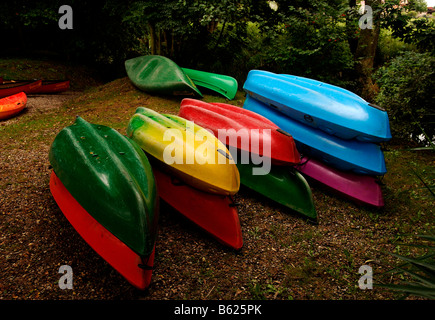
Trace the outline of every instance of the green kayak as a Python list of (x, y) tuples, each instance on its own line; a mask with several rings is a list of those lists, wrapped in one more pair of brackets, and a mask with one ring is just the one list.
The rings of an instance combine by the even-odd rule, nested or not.
[(202, 97), (202, 95), (194, 83), (176, 63), (166, 57), (157, 55), (148, 55), (134, 58), (125, 61), (125, 67), (128, 77), (136, 87), (145, 92), (154, 94), (171, 95), (191, 96)]
[(230, 100), (234, 99), (237, 92), (238, 86), (237, 80), (230, 76), (213, 73), (191, 69), (185, 68), (181, 68), (198, 87), (203, 87), (216, 92), (222, 95)]
[(311, 190), (307, 182), (303, 176), (293, 168), (288, 166), (272, 166), (269, 174), (259, 175), (253, 175), (251, 170), (255, 167), (259, 170), (265, 170), (250, 163), (246, 164), (237, 163), (237, 168), (239, 169), (241, 184), (280, 204), (314, 220), (318, 217), (315, 208)]
[[(114, 129), (101, 125), (91, 124), (78, 116), (74, 124), (61, 130), (54, 140), (49, 153), (49, 159), (55, 173), (70, 194), (90, 216), (137, 254), (141, 256), (149, 256), (153, 252), (157, 231), (158, 212), (156, 187), (152, 169), (145, 154), (135, 142), (119, 133)], [(60, 204), (65, 209), (69, 209), (73, 202)]]

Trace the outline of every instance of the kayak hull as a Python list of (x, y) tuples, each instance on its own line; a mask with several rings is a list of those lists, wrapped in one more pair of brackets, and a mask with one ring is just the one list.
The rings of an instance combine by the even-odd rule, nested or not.
[(236, 148), (244, 151), (248, 153), (267, 158), (273, 163), (277, 165), (291, 165), (299, 163), (300, 159), (300, 155), (297, 149), (294, 141), (291, 135), (283, 131), (276, 125), (263, 116), (239, 107), (223, 103), (207, 103), (199, 100), (191, 99), (183, 99), (180, 106), (179, 115), (184, 118), (195, 123), (200, 126), (211, 131), (224, 144), (231, 148)]
[(370, 104), (355, 94), (345, 89), (318, 81), (289, 75), (275, 74), (270, 72), (258, 70), (251, 70), (244, 85), (244, 89), (248, 94), (271, 107), (304, 124), (324, 131), (329, 134), (345, 139), (356, 139), (360, 141), (377, 143), (391, 140), (391, 135), (388, 116), (387, 112), (377, 106)]
[(27, 97), (25, 93), (21, 92), (16, 94), (3, 98), (0, 99), (0, 120), (4, 120), (12, 117), (16, 115), (22, 111), (26, 106), (27, 102)]
[(42, 80), (42, 84), (39, 88), (34, 91), (34, 93), (47, 94), (54, 93), (58, 93), (66, 91), (70, 88), (70, 81), (68, 80)]
[(125, 61), (125, 67), (128, 77), (137, 88), (145, 92), (153, 94), (184, 96), (193, 96), (202, 97), (201, 93), (193, 82), (175, 62), (165, 57), (157, 55), (148, 55), (134, 58)]
[[(254, 165), (252, 163), (244, 164), (238, 163), (237, 166), (239, 170), (241, 178), (241, 184), (274, 201), (310, 219), (317, 220), (317, 215), (310, 187), (304, 177), (292, 167), (286, 166), (272, 166), (269, 171)], [(253, 167), (260, 171), (255, 174), (253, 172)]]
[(213, 73), (197, 70), (186, 68), (182, 68), (182, 69), (190, 79), (194, 82), (197, 87), (203, 87), (216, 92), (220, 94), (226, 98), (230, 100), (234, 99), (237, 92), (238, 86), (237, 80), (230, 76)]
[(83, 239), (108, 263), (116, 270), (130, 283), (137, 288), (142, 290), (148, 287), (151, 281), (155, 248), (153, 247), (151, 254), (147, 257), (142, 257), (132, 250), (105, 228), (86, 211), (74, 198), (68, 191), (53, 171), (50, 178), (50, 190), (57, 204), (67, 219)]
[(380, 207), (384, 206), (384, 202), (381, 187), (376, 178), (371, 176), (354, 174), (355, 173), (341, 171), (326, 165), (321, 162), (314, 159), (302, 158), (300, 165), (295, 168), (305, 176), (314, 180), (359, 204), (367, 204), (376, 207)]
[[(52, 143), (49, 154), (49, 160), (55, 174), (61, 183), (53, 184), (56, 199), (65, 215), (71, 218), (79, 210), (82, 220), (72, 222), (74, 228), (82, 230), (81, 235), (111, 264), (121, 269), (121, 274), (126, 275), (136, 286), (142, 288), (149, 283), (149, 275), (137, 269), (137, 257), (142, 261), (152, 261), (157, 233), (158, 211), (158, 200), (155, 182), (151, 167), (143, 151), (132, 141), (110, 127), (89, 123), (78, 116), (74, 123), (59, 132)], [(131, 273), (139, 273), (143, 275), (137, 275), (141, 280), (131, 280)], [(123, 267), (124, 262), (115, 260), (125, 258), (130, 261)], [(110, 234), (119, 241), (114, 241)], [(125, 266), (129, 271), (122, 271)], [(108, 240), (103, 244), (98, 242)], [(112, 251), (117, 254), (111, 256)]]
[(193, 187), (211, 193), (226, 195), (233, 195), (239, 190), (240, 182), (238, 170), (227, 149), (220, 141), (207, 131), (193, 123), (189, 123), (184, 119), (174, 115), (160, 114), (150, 109), (139, 107), (128, 124), (127, 135), (136, 142), (145, 152), (156, 160), (167, 171), (181, 180)]
[(84, 119), (77, 117), (73, 125), (62, 129), (57, 135), (50, 148), (49, 159), (54, 171), (68, 191), (76, 200), (92, 217), (140, 256), (149, 256), (153, 250), (157, 233), (158, 207), (155, 182), (150, 163), (141, 149), (132, 141), (110, 127), (88, 123)]
[[(41, 85), (33, 89), (32, 89), (30, 93), (35, 94), (42, 94), (57, 93), (65, 91), (69, 89), (70, 85), (70, 81), (68, 80), (41, 80)], [(4, 80), (4, 81), (0, 83), (12, 85), (15, 84), (15, 85), (24, 84), (22, 85), (36, 81), (34, 80)]]
[(9, 83), (4, 83), (0, 84), (0, 98), (10, 96), (18, 93), (23, 92), (27, 94), (31, 94), (35, 92), (42, 84), (42, 80), (37, 80), (33, 81), (21, 81)]
[(222, 244), (237, 250), (241, 249), (243, 245), (242, 234), (240, 223), (237, 210), (229, 196), (218, 195), (207, 193), (191, 187), (172, 177), (162, 170), (154, 166), (153, 169), (158, 189), (158, 193), (162, 200), (163, 200), (180, 213), (209, 234)]
[(310, 156), (319, 160), (340, 170), (347, 171), (351, 171), (360, 174), (377, 176), (383, 175), (387, 172), (383, 153), (379, 145), (372, 143), (368, 143), (355, 140), (345, 140), (328, 134), (321, 130), (310, 127), (290, 118), (248, 95), (244, 103), (244, 108), (260, 114), (273, 122), (282, 129), (292, 135), (295, 141), (297, 148), (302, 155)]

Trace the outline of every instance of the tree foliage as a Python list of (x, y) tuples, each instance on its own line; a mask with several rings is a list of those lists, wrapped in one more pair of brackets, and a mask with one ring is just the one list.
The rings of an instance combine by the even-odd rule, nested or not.
[[(406, 7), (400, 6), (400, 0), (366, 0), (373, 10), (374, 29), (361, 29), (358, 22), (361, 17), (356, 0), (336, 0), (328, 1), (306, 0), (238, 0), (167, 0), (159, 2), (148, 0), (70, 0), (68, 4), (73, 8), (74, 30), (60, 30), (58, 26), (59, 15), (58, 10), (64, 1), (58, 0), (35, 1), (17, 0), (13, 2), (0, 2), (0, 30), (4, 43), (9, 43), (6, 49), (15, 48), (15, 52), (29, 52), (37, 50), (51, 50), (70, 60), (78, 60), (98, 65), (113, 78), (124, 74), (124, 60), (138, 55), (157, 54), (169, 57), (181, 66), (205, 70), (234, 76), (242, 84), (251, 69), (266, 69), (270, 71), (305, 76), (346, 87), (372, 101), (380, 85), (379, 102), (385, 105), (394, 120), (403, 123), (410, 114), (421, 121), (421, 111), (426, 102), (427, 92), (421, 80), (422, 75), (429, 76), (420, 59), (431, 66), (429, 56), (435, 53), (435, 19), (420, 18), (414, 13), (424, 9), (423, 0), (414, 0)], [(410, 55), (395, 60), (376, 75), (377, 83), (373, 83), (372, 75), (376, 68), (377, 40), (381, 29), (388, 30), (391, 36), (415, 47), (421, 53), (428, 52), (424, 56)], [(400, 68), (412, 67), (421, 71), (400, 74)]]
[(432, 19), (425, 16), (417, 18), (413, 12), (425, 11), (424, 6), (419, 0), (410, 1), (407, 7), (402, 7), (399, 0), (388, 0), (378, 6), (382, 13), (381, 26), (390, 29), (393, 36), (400, 39), (409, 44), (414, 44), (422, 51), (430, 51), (435, 54), (435, 19)]
[(432, 102), (435, 101), (434, 87), (435, 85), (435, 57), (429, 53), (418, 53), (409, 51), (395, 58), (389, 63), (379, 69), (375, 76), (381, 88), (377, 99), (377, 103), (385, 108), (388, 112), (391, 122), (391, 128), (393, 136), (408, 139), (412, 135), (412, 139), (418, 142), (420, 136), (424, 133), (431, 138), (435, 136), (435, 130), (434, 121), (435, 109)]
[[(246, 70), (236, 69), (247, 58), (242, 53), (248, 53), (251, 48), (252, 34), (247, 33), (253, 30), (252, 23), (261, 31), (261, 56), (265, 57), (265, 64), (260, 66), (280, 66), (282, 70), (292, 71), (309, 75), (315, 75), (319, 72), (325, 74), (330, 71), (336, 74), (349, 67), (349, 60), (340, 53), (345, 51), (343, 28), (339, 23), (345, 19), (340, 15), (346, 9), (345, 1), (339, 0), (327, 2), (292, 0), (276, 1), (279, 10), (273, 10), (267, 1), (240, 0), (236, 2), (229, 0), (169, 0), (158, 2), (147, 0), (100, 0), (88, 1), (70, 0), (69, 5), (74, 9), (74, 30), (60, 31), (56, 24), (59, 17), (57, 10), (62, 4), (60, 0), (49, 0), (42, 2), (34, 2), (29, 6), (25, 0), (18, 0), (13, 3), (5, 2), (0, 4), (0, 30), (10, 35), (11, 44), (26, 49), (42, 48), (58, 51), (72, 59), (81, 59), (107, 65), (120, 65), (128, 57), (140, 54), (161, 54), (169, 57), (186, 66), (201, 66), (209, 69), (242, 74)], [(335, 60), (334, 53), (340, 54)]]

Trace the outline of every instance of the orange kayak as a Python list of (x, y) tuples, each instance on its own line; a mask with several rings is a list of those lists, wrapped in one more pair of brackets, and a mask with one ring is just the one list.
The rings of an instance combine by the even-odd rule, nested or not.
[(15, 115), (22, 111), (26, 106), (27, 101), (27, 97), (25, 93), (21, 92), (16, 94), (0, 99), (0, 120), (7, 119), (14, 116)]

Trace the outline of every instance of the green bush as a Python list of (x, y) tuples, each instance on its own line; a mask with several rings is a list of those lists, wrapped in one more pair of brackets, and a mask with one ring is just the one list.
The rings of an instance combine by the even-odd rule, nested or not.
[(380, 66), (388, 62), (392, 59), (400, 55), (405, 51), (416, 51), (415, 45), (409, 44), (398, 38), (393, 37), (391, 31), (388, 29), (381, 29), (380, 32), (377, 51), (376, 56), (376, 64)]
[(434, 116), (435, 113), (434, 106), (435, 66), (435, 57), (428, 53), (419, 53), (408, 51), (393, 59), (375, 73), (375, 78), (380, 89), (376, 102), (388, 111), (393, 137), (411, 139), (418, 142), (420, 135), (424, 133), (432, 139), (435, 135)]

